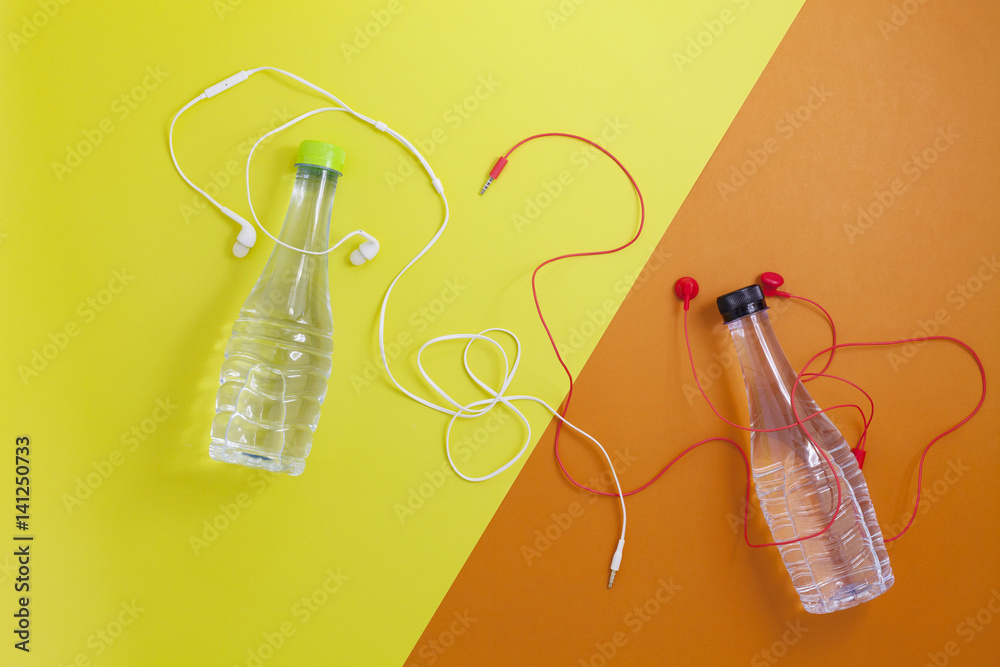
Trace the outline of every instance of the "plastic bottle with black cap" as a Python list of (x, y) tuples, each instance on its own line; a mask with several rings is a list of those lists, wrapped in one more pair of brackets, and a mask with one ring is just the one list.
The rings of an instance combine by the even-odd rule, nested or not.
[[(794, 390), (796, 373), (783, 352), (768, 317), (766, 300), (760, 286), (752, 285), (718, 297), (717, 305), (736, 347), (744, 380), (752, 429), (782, 429), (768, 432), (751, 432), (751, 465), (758, 499), (775, 542), (784, 542), (820, 532), (829, 524), (837, 502), (836, 474), (840, 481), (841, 499), (833, 525), (819, 536), (777, 547), (806, 612), (827, 613), (861, 604), (885, 592), (895, 581), (865, 479), (850, 446), (825, 413), (814, 417), (798, 427), (792, 405), (793, 400), (802, 419), (821, 410), (801, 382)], [(810, 443), (803, 429), (825, 450), (833, 464), (833, 468)]]

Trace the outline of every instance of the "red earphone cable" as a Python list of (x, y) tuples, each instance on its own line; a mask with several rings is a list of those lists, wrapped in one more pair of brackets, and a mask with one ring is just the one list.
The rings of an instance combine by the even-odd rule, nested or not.
[[(831, 345), (835, 348), (837, 344), (837, 334), (835, 325), (832, 317), (826, 309), (817, 302), (807, 298), (794, 295), (788, 294), (787, 298), (795, 299), (809, 303), (818, 309), (824, 314), (831, 328), (832, 337), (832, 341)], [(835, 354), (835, 350), (831, 349), (830, 355), (822, 369), (818, 372), (817, 376), (824, 374), (832, 363)], [(814, 376), (803, 381), (809, 381), (816, 378)]]
[[(960, 346), (971, 355), (977, 366), (981, 379), (981, 392), (980, 397), (976, 405), (969, 414), (952, 426), (937, 435), (923, 448), (919, 462), (915, 505), (909, 520), (902, 530), (896, 536), (884, 538), (885, 543), (891, 542), (897, 539), (907, 532), (915, 520), (919, 508), (921, 495), (923, 473), (926, 457), (930, 449), (942, 438), (958, 429), (970, 420), (978, 413), (985, 401), (986, 395), (986, 371), (981, 359), (972, 347), (959, 339), (948, 336), (927, 336), (887, 341), (836, 344), (817, 353), (810, 358), (798, 375), (792, 390), (793, 395), (801, 377), (812, 363), (820, 356), (840, 348), (847, 348), (889, 346), (933, 340), (950, 341)], [(793, 412), (798, 420), (799, 416), (793, 401)]]
[[(925, 459), (932, 446), (970, 420), (982, 408), (986, 393), (986, 372), (981, 360), (971, 347), (959, 339), (946, 336), (930, 336), (869, 343), (838, 343), (835, 323), (829, 312), (814, 300), (782, 292), (781, 296), (809, 303), (823, 313), (831, 326), (832, 344), (811, 357), (796, 377), (792, 390), (793, 397), (799, 384), (823, 377), (843, 382), (860, 391), (869, 402), (870, 412), (866, 417), (864, 410), (856, 404), (843, 404), (820, 410), (803, 417), (798, 414), (796, 403), (792, 401), (796, 423), (773, 429), (755, 429), (732, 422), (719, 413), (700, 384), (693, 357), (688, 328), (687, 306), (683, 315), (685, 341), (692, 373), (699, 391), (715, 415), (730, 426), (749, 432), (773, 432), (797, 427), (802, 429), (809, 441), (821, 455), (833, 474), (837, 490), (837, 508), (841, 507), (842, 495), (840, 476), (826, 451), (817, 444), (804, 426), (805, 422), (829, 411), (852, 406), (861, 413), (863, 428), (855, 448), (863, 454), (869, 429), (874, 417), (874, 400), (864, 389), (849, 380), (826, 373), (838, 349), (850, 347), (885, 346), (932, 340), (946, 340), (958, 344), (971, 354), (979, 369), (982, 382), (981, 396), (975, 408), (962, 420), (936, 436), (924, 447), (919, 461), (916, 502), (909, 521), (898, 534), (884, 541), (891, 542), (902, 536), (912, 525), (918, 512)], [(638, 184), (625, 166), (609, 151), (595, 142), (574, 134), (553, 132), (533, 135), (521, 140), (509, 149), (495, 164), (481, 194), (497, 179), (515, 150), (529, 141), (544, 137), (564, 137), (590, 144), (609, 157), (623, 172), (636, 192), (640, 207), (640, 217), (637, 230), (629, 241), (612, 249), (564, 254), (545, 260), (534, 269), (531, 279), (532, 294), (537, 313), (555, 355), (569, 382), (569, 389), (558, 414), (566, 416), (573, 396), (574, 379), (560, 352), (542, 311), (536, 285), (537, 273), (546, 265), (568, 258), (612, 254), (628, 248), (637, 241), (643, 230), (645, 219), (644, 201)], [(744, 539), (748, 546), (755, 548), (792, 544), (817, 537), (827, 532), (836, 520), (836, 511), (823, 529), (813, 534), (781, 542), (751, 543), (748, 536), (751, 468), (749, 459), (743, 449), (732, 439), (721, 437), (705, 438), (686, 448), (669, 461), (660, 471), (644, 484), (622, 494), (628, 496), (639, 493), (653, 484), (684, 456), (704, 444), (717, 441), (730, 443), (743, 458), (746, 477), (744, 500)], [(557, 463), (567, 480), (578, 487), (599, 495), (614, 496), (619, 494), (594, 489), (579, 482), (569, 473), (560, 456), (559, 445), (563, 421), (557, 421), (553, 446)], [(808, 372), (809, 366), (827, 352), (829, 356), (820, 372)]]
[[(514, 145), (497, 161), (490, 173), (490, 177), (482, 192), (498, 177), (505, 167), (511, 154), (518, 148), (528, 142), (538, 138), (556, 136), (577, 140), (595, 147), (611, 159), (619, 167), (629, 180), (639, 200), (640, 208), (640, 220), (636, 232), (628, 242), (609, 250), (562, 254), (544, 261), (535, 268), (531, 277), (532, 293), (537, 313), (559, 363), (568, 378), (569, 389), (559, 412), (565, 418), (572, 399), (574, 384), (574, 379), (560, 352), (542, 311), (536, 285), (537, 274), (546, 265), (568, 258), (612, 254), (629, 247), (637, 241), (644, 227), (645, 215), (644, 201), (639, 186), (626, 167), (610, 152), (595, 142), (580, 136), (566, 133), (542, 133), (527, 137)], [(711, 438), (692, 445), (667, 464), (657, 475), (640, 487), (622, 495), (632, 495), (648, 487), (663, 475), (679, 459), (702, 444), (718, 440), (729, 442), (738, 450), (745, 463), (747, 475), (746, 496), (747, 503), (744, 509), (744, 538), (748, 545), (756, 547), (785, 545), (818, 536), (830, 529), (836, 517), (836, 512), (826, 527), (819, 532), (790, 541), (759, 544), (752, 544), (747, 535), (750, 473), (749, 462), (745, 453), (734, 441), (726, 438)], [(602, 495), (618, 495), (592, 489), (574, 479), (565, 466), (559, 453), (559, 442), (562, 430), (562, 420), (556, 423), (554, 439), (554, 452), (558, 465), (567, 479), (580, 488)], [(837, 507), (840, 506), (842, 492), (839, 480), (834, 472), (837, 485)], [(821, 450), (822, 455), (832, 467), (827, 454)], [(806, 421), (820, 413), (805, 417)], [(685, 332), (687, 337), (685, 312)], [(728, 421), (716, 412), (724, 421)]]
[[(639, 186), (627, 168), (609, 151), (594, 141), (574, 134), (552, 132), (532, 135), (516, 143), (498, 160), (490, 174), (486, 188), (494, 180), (499, 177), (500, 173), (506, 165), (509, 157), (515, 150), (528, 142), (543, 137), (563, 137), (583, 142), (597, 148), (617, 165), (629, 180), (638, 198), (640, 209), (639, 223), (635, 233), (626, 243), (607, 250), (564, 254), (545, 260), (534, 269), (531, 279), (532, 294), (537, 314), (549, 340), (556, 357), (569, 382), (568, 393), (559, 411), (560, 415), (565, 417), (572, 399), (574, 384), (573, 376), (559, 351), (555, 340), (542, 311), (537, 290), (536, 279), (539, 271), (546, 265), (568, 258), (612, 254), (627, 248), (636, 242), (643, 231), (645, 218), (644, 200)], [(559, 451), (559, 440), (561, 435), (563, 421), (558, 421), (556, 425), (554, 448), (555, 457), (560, 468), (569, 481), (581, 488), (597, 492), (579, 483), (572, 477), (562, 461)], [(633, 490), (624, 495), (631, 495), (639, 490)]]

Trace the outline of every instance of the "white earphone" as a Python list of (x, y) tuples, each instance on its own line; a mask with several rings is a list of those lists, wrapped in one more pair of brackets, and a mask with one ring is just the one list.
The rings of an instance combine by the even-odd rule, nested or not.
[(350, 254), (350, 260), (354, 266), (359, 266), (374, 258), (379, 249), (379, 242), (373, 238), (364, 242), (355, 250)]
[(265, 70), (278, 72), (304, 84), (336, 102), (341, 106), (319, 108), (303, 114), (263, 135), (254, 143), (247, 157), (246, 172), (247, 198), (253, 220), (265, 235), (277, 244), (302, 253), (315, 255), (330, 253), (352, 237), (360, 236), (365, 240), (349, 255), (352, 265), (359, 266), (376, 257), (380, 247), (376, 238), (361, 229), (350, 232), (324, 251), (310, 251), (290, 246), (276, 238), (261, 224), (254, 209), (250, 192), (250, 165), (253, 154), (260, 143), (270, 136), (316, 114), (328, 111), (345, 111), (383, 131), (388, 132), (412, 149), (407, 141), (393, 132), (386, 125), (354, 112), (334, 96), (293, 74), (276, 68), (263, 67), (239, 72), (209, 87), (202, 93), (183, 106), (173, 117), (168, 134), (168, 141), (171, 158), (178, 173), (187, 184), (204, 197), (223, 214), (238, 224), (241, 228), (232, 249), (235, 257), (244, 258), (257, 241), (256, 228), (242, 216), (217, 201), (210, 195), (191, 181), (182, 170), (176, 158), (173, 142), (173, 131), (179, 117), (196, 103), (230, 89), (246, 80), (254, 73)]
[(243, 218), (226, 207), (220, 207), (221, 211), (240, 225), (241, 229), (233, 246), (233, 252), (236, 257), (241, 258), (246, 256), (250, 249), (254, 246), (257, 237), (255, 228)]
[[(289, 77), (333, 101), (340, 106), (319, 108), (306, 112), (258, 138), (247, 156), (246, 173), (247, 200), (253, 220), (265, 235), (278, 244), (305, 254), (320, 255), (329, 253), (351, 238), (359, 235), (365, 240), (350, 255), (351, 263), (358, 266), (375, 257), (379, 249), (379, 241), (361, 229), (351, 232), (324, 251), (309, 251), (287, 245), (276, 238), (260, 224), (253, 206), (250, 189), (250, 163), (257, 146), (266, 138), (314, 115), (329, 111), (345, 112), (392, 136), (418, 160), (427, 174), (444, 207), (444, 216), (440, 226), (427, 243), (397, 274), (390, 283), (381, 302), (377, 326), (380, 356), (388, 378), (399, 391), (424, 406), (451, 417), (445, 432), (445, 452), (453, 471), (462, 478), (471, 482), (482, 482), (497, 476), (513, 466), (529, 449), (532, 439), (532, 432), (529, 420), (513, 401), (529, 401), (541, 405), (556, 418), (591, 442), (602, 452), (612, 474), (621, 508), (621, 533), (611, 563), (610, 589), (621, 563), (627, 522), (625, 496), (611, 459), (599, 441), (563, 417), (556, 409), (538, 397), (506, 394), (515, 376), (521, 358), (520, 341), (514, 333), (505, 329), (493, 327), (480, 332), (442, 335), (423, 342), (417, 354), (418, 370), (423, 379), (444, 400), (445, 406), (424, 398), (403, 387), (390, 369), (386, 351), (385, 336), (386, 313), (392, 291), (404, 274), (434, 246), (447, 228), (450, 212), (442, 183), (421, 153), (410, 141), (380, 121), (376, 121), (353, 110), (332, 94), (298, 76), (281, 69), (270, 67), (260, 67), (239, 72), (211, 86), (180, 109), (171, 120), (168, 136), (171, 158), (178, 172), (185, 182), (241, 227), (232, 251), (238, 257), (244, 257), (256, 241), (256, 229), (246, 219), (222, 205), (188, 179), (179, 166), (174, 153), (173, 132), (177, 120), (182, 113), (201, 100), (208, 99), (241, 83), (257, 72), (270, 71)], [(500, 404), (515, 414), (524, 427), (524, 440), (520, 450), (505, 463), (486, 475), (472, 477), (460, 471), (452, 457), (450, 438), (453, 426), (458, 419), (473, 419), (486, 415)], [(488, 397), (463, 404), (444, 391), (428, 374), (421, 363), (421, 356), (426, 347), (448, 341), (466, 341), (462, 363), (469, 377)], [(468, 351), (475, 341), (494, 346), (504, 361), (504, 373), (499, 387), (491, 387), (474, 373), (469, 364)], [(494, 332), (511, 336), (517, 352), (511, 365), (501, 343), (489, 335)]]

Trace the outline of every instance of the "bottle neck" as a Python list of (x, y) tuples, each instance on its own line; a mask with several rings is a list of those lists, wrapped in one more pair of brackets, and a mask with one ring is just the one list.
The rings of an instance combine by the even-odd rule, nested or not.
[[(751, 412), (765, 395), (770, 395), (786, 404), (791, 405), (791, 391), (795, 381), (796, 374), (781, 348), (766, 311), (758, 311), (732, 321), (727, 324), (736, 348), (746, 385)], [(796, 394), (800, 400), (809, 395), (800, 384)]]
[(335, 193), (339, 175), (334, 171), (310, 165), (298, 165), (289, 207), (279, 238), (283, 242), (293, 247), (320, 253), (328, 248), (329, 241), (329, 230)]

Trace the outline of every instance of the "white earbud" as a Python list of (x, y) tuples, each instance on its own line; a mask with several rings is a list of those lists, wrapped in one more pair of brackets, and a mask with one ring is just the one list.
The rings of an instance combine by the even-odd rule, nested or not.
[(241, 228), (236, 241), (233, 246), (233, 254), (239, 258), (245, 257), (250, 249), (254, 246), (257, 237), (256, 230), (250, 223), (241, 216), (226, 207), (221, 207), (221, 210), (225, 215), (239, 224)]
[(269, 137), (314, 115), (326, 112), (345, 112), (391, 136), (409, 149), (425, 169), (435, 190), (444, 198), (444, 188), (425, 159), (413, 144), (383, 123), (363, 115), (346, 106), (338, 97), (287, 71), (270, 67), (259, 67), (239, 72), (210, 87), (182, 107), (172, 118), (168, 132), (168, 142), (171, 159), (180, 176), (186, 183), (229, 218), (240, 225), (241, 229), (232, 248), (234, 255), (239, 258), (245, 257), (256, 242), (257, 232), (254, 225), (240, 215), (216, 201), (212, 196), (189, 179), (178, 163), (174, 149), (173, 138), (174, 128), (179, 117), (188, 109), (202, 100), (209, 99), (247, 80), (253, 74), (266, 70), (287, 76), (335, 102), (340, 106), (318, 108), (304, 113), (262, 135), (252, 146), (247, 157), (245, 174), (248, 205), (253, 220), (265, 235), (278, 245), (309, 255), (321, 255), (330, 253), (353, 236), (361, 235), (366, 240), (349, 256), (353, 265), (361, 265), (375, 257), (379, 249), (379, 243), (375, 238), (360, 229), (350, 232), (324, 251), (312, 251), (292, 246), (281, 241), (260, 224), (253, 206), (250, 185), (250, 163), (257, 147)]
[(369, 239), (364, 242), (355, 250), (350, 254), (350, 260), (354, 266), (359, 266), (372, 259), (376, 256), (379, 250), (379, 244), (377, 240), (370, 236)]

